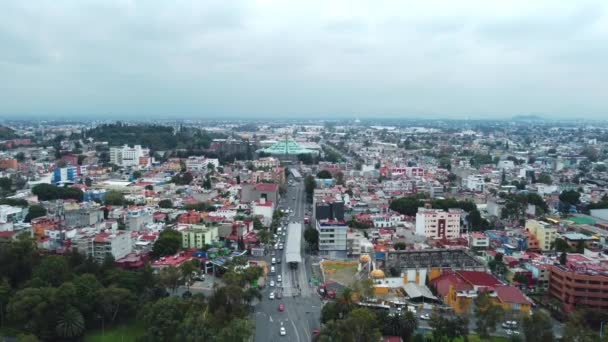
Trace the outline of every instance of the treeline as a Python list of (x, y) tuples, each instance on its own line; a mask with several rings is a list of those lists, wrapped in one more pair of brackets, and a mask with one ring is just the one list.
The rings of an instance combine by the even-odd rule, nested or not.
[(216, 288), (208, 297), (188, 292), (181, 296), (176, 296), (176, 288), (183, 284), (189, 285), (191, 272), (201, 268), (195, 261), (184, 264), (182, 268), (167, 267), (156, 275), (148, 264), (138, 271), (128, 271), (117, 268), (112, 257), (107, 258), (100, 264), (76, 252), (65, 255), (42, 255), (36, 248), (36, 244), (30, 238), (21, 238), (16, 241), (0, 246), (0, 329), (22, 340), (67, 341), (81, 340), (87, 331), (127, 324), (143, 325), (144, 333), (138, 338), (143, 341), (210, 341), (215, 342), (244, 341), (252, 334), (253, 325), (247, 318), (251, 301), (262, 298), (258, 289), (249, 287), (249, 283), (263, 273), (259, 267), (251, 267), (243, 272), (235, 272), (236, 267), (244, 264), (247, 260), (237, 260), (230, 263), (224, 277), (225, 286)]
[(481, 215), (474, 202), (466, 200), (467, 201), (460, 201), (453, 199), (429, 199), (423, 194), (419, 194), (417, 195), (407, 196), (394, 200), (390, 205), (390, 209), (404, 215), (415, 216), (419, 208), (428, 203), (435, 209), (447, 210), (451, 208), (458, 208), (463, 210), (468, 213), (468, 222), (473, 230), (484, 230), (489, 228), (489, 222), (481, 217)]
[(208, 132), (193, 128), (187, 127), (181, 127), (175, 131), (172, 126), (152, 125), (125, 125), (119, 122), (114, 124), (107, 124), (98, 126), (86, 132), (86, 136), (101, 141), (107, 141), (113, 146), (126, 144), (131, 145), (138, 144), (149, 148), (155, 151), (161, 151), (179, 149), (201, 150), (209, 148), (213, 138), (225, 137), (221, 134), (212, 134)]
[(39, 201), (48, 201), (60, 199), (73, 199), (77, 201), (82, 201), (83, 197), (83, 191), (78, 188), (72, 187), (60, 187), (49, 184), (37, 184), (32, 189), (32, 193), (38, 196)]

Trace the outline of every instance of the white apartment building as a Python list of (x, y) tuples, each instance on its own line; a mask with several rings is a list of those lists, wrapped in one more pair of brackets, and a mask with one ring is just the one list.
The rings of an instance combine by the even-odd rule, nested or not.
[(206, 172), (209, 164), (213, 165), (216, 170), (219, 166), (219, 159), (215, 158), (207, 158), (203, 156), (190, 156), (185, 162), (187, 170), (193, 172), (191, 171), (202, 172)]
[(463, 186), (467, 189), (471, 191), (479, 192), (483, 192), (485, 188), (485, 183), (484, 176), (480, 175), (470, 175), (464, 179), (463, 182)]
[(359, 231), (353, 232), (347, 232), (347, 251), (348, 255), (355, 255), (355, 256), (363, 254), (369, 254), (374, 252), (374, 248), (372, 243)]
[(123, 167), (136, 166), (140, 165), (140, 157), (149, 157), (149, 149), (142, 148), (141, 145), (134, 145), (134, 147), (130, 147), (127, 145), (120, 147), (110, 147), (110, 162)]
[(450, 209), (449, 211), (445, 211), (438, 209), (419, 208), (416, 217), (416, 234), (422, 236), (433, 239), (454, 239), (460, 237), (460, 219), (462, 212), (460, 209)]
[(319, 232), (319, 249), (320, 253), (326, 255), (331, 253), (329, 252), (346, 252), (347, 248), (347, 236), (348, 226), (345, 222), (325, 219), (325, 220), (316, 220), (316, 228)]
[(16, 223), (20, 222), (24, 219), (27, 214), (27, 208), (25, 211), (23, 208), (14, 206), (4, 205), (0, 205), (0, 223)]
[(74, 248), (79, 252), (89, 257), (93, 257), (95, 261), (102, 263), (107, 256), (110, 255), (115, 259), (121, 258), (132, 252), (131, 233), (126, 231), (97, 232), (96, 229), (90, 228), (77, 231), (71, 239)]
[(470, 249), (471, 248), (483, 248), (481, 249), (489, 248), (490, 244), (490, 240), (488, 236), (487, 236), (483, 233), (478, 232), (474, 232), (469, 235), (468, 240)]

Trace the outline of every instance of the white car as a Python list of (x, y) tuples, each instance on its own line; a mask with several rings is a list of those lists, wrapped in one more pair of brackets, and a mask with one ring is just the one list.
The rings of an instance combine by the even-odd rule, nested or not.
[(280, 329), (280, 334), (281, 336), (285, 336), (286, 335), (286, 331), (285, 327), (281, 326)]
[(275, 299), (275, 295), (274, 292), (270, 292), (269, 297), (270, 300), (274, 300)]
[(283, 276), (279, 275), (277, 277), (277, 282), (281, 282), (282, 281), (282, 277)]
[(430, 315), (428, 314), (422, 314), (421, 316), (420, 314), (420, 319), (423, 320), (430, 320)]
[(270, 287), (275, 287), (275, 283), (274, 280), (271, 280), (270, 283)]

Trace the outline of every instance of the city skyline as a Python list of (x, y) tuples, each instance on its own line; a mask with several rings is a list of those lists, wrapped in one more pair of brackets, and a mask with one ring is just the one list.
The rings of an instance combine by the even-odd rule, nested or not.
[(603, 119), (608, 109), (601, 86), (607, 72), (608, 48), (602, 43), (607, 39), (608, 5), (597, 1), (513, 1), (501, 4), (480, 1), (442, 2), (373, 2), (369, 1), (295, 2), (264, 1), (196, 2), (45, 2), (35, 3), (11, 1), (4, 3), (0, 12), (0, 88), (0, 116), (4, 118), (78, 118), (139, 119), (144, 118), (229, 119), (302, 118), (507, 119), (519, 115), (533, 114), (549, 119)]

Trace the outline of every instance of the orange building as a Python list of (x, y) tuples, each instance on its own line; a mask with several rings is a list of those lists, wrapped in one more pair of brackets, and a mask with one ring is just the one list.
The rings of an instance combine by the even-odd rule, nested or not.
[(201, 219), (201, 215), (198, 211), (192, 210), (187, 213), (183, 214), (178, 217), (178, 223), (183, 224), (196, 224), (200, 223)]
[(46, 216), (42, 216), (31, 220), (32, 229), (34, 234), (35, 239), (38, 240), (44, 237), (46, 230), (53, 230), (57, 228), (56, 222)]
[(605, 270), (602, 272), (595, 270), (557, 265), (552, 265), (549, 280), (549, 295), (561, 301), (563, 311), (567, 313), (574, 311), (578, 306), (608, 310), (608, 272)]
[(16, 159), (1, 159), (0, 162), (0, 169), (4, 170), (5, 169), (17, 169), (18, 165), (18, 163)]

